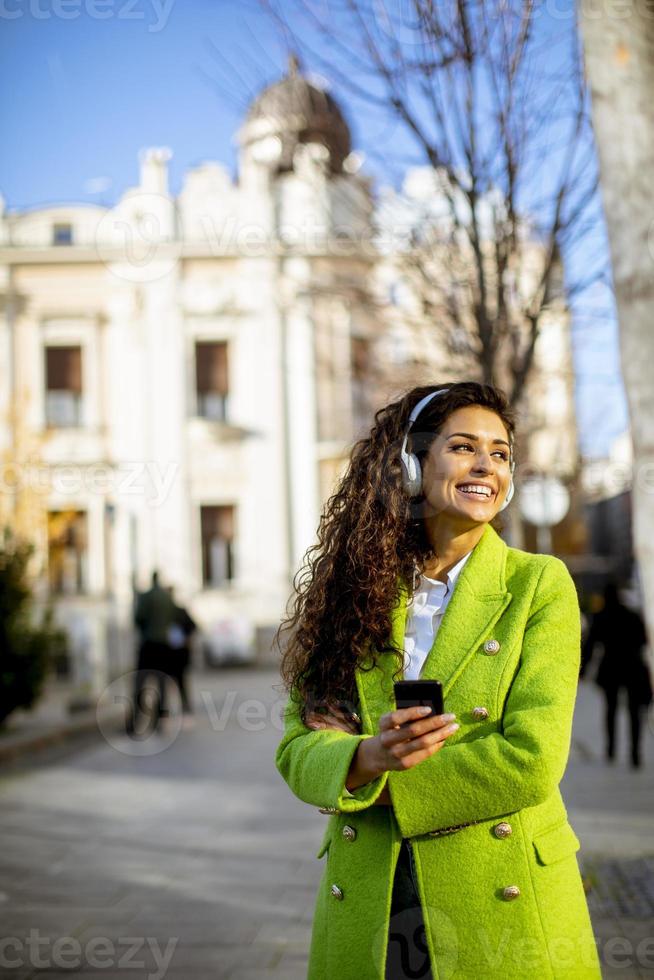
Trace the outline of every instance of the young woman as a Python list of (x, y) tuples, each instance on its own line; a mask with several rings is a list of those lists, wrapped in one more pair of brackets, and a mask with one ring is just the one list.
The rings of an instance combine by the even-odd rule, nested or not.
[[(491, 524), (512, 495), (514, 418), (502, 393), (491, 386), (466, 382), (416, 388), (376, 413), (371, 435), (355, 444), (346, 474), (328, 503), (295, 596), (294, 612), (277, 631), (290, 630), (280, 672), (288, 690), (284, 733), (276, 752), (276, 766), (296, 797), (330, 815), (318, 857), (328, 856), (316, 901), (308, 980), (400, 980), (404, 977), (471, 978), (600, 978), (601, 973), (576, 855), (580, 843), (570, 825), (559, 787), (567, 762), (580, 662), (580, 616), (575, 587), (561, 560), (508, 547)], [(446, 714), (426, 717), (417, 708), (395, 709), (393, 680), (417, 677), (442, 681)]]

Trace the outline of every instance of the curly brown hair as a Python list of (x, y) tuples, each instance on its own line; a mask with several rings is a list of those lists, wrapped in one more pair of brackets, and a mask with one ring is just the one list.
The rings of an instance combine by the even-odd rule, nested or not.
[[(412, 409), (424, 396), (440, 387), (447, 390), (425, 406), (412, 426), (411, 449), (421, 461), (451, 412), (472, 405), (491, 409), (502, 419), (513, 445), (516, 418), (504, 393), (494, 386), (469, 381), (416, 387), (376, 412), (370, 434), (354, 444), (346, 472), (326, 504), (319, 523), (317, 542), (305, 553), (304, 564), (293, 579), (293, 611), (279, 626), (273, 641), (282, 655), (280, 673), (286, 689), (299, 704), (303, 720), (309, 710), (321, 710), (328, 702), (352, 710), (357, 702), (355, 668), (372, 669), (376, 664), (375, 650), (396, 653), (399, 672), (403, 666), (403, 651), (390, 643), (391, 611), (399, 595), (399, 579), (411, 583), (415, 565), (421, 571), (435, 556), (420, 516), (416, 517), (416, 501), (409, 498), (403, 486), (399, 451)], [(282, 652), (281, 635), (290, 632), (286, 647)], [(503, 529), (498, 515), (491, 523), (499, 530)], [(374, 659), (366, 662), (371, 647)]]

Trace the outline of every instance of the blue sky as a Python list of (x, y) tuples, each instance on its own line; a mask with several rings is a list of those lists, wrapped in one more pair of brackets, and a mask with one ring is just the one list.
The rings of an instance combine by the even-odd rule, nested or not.
[[(206, 159), (220, 160), (235, 171), (234, 137), (248, 99), (285, 69), (285, 52), (272, 25), (259, 11), (256, 0), (229, 2), (205, 0), (0, 0), (0, 117), (4, 150), (0, 163), (0, 190), (11, 210), (79, 200), (109, 204), (137, 181), (139, 148), (166, 144), (174, 151), (170, 166), (172, 192), (179, 192), (184, 171)], [(594, 316), (590, 308), (574, 322), (573, 338), (577, 383), (576, 395), (582, 451), (589, 456), (605, 456), (612, 439), (627, 427), (626, 408), (620, 377), (617, 332), (613, 316)], [(363, 150), (379, 183), (398, 182), (398, 157), (385, 159), (379, 148), (399, 139), (392, 127), (332, 89), (344, 104), (356, 148)], [(104, 189), (98, 192), (88, 181), (104, 178)], [(412, 158), (407, 144), (404, 159)]]

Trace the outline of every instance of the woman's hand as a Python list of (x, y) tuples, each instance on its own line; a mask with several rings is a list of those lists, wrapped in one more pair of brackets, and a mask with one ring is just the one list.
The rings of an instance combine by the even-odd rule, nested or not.
[(328, 703), (326, 713), (310, 712), (307, 715), (306, 723), (308, 727), (315, 730), (324, 729), (342, 730), (350, 734), (360, 734), (360, 718), (354, 713), (346, 713), (334, 705)]
[(346, 785), (351, 790), (370, 781), (386, 771), (410, 769), (439, 751), (447, 738), (459, 728), (459, 724), (452, 724), (455, 714), (431, 715), (424, 717), (424, 710), (419, 706), (394, 710), (381, 716), (379, 722), (380, 734), (362, 740), (355, 754)]
[[(379, 722), (380, 734), (362, 740), (354, 756), (345, 787), (351, 791), (375, 778), (384, 771), (408, 769), (439, 751), (447, 738), (459, 728), (459, 724), (452, 724), (455, 714), (431, 715), (425, 718), (420, 706), (394, 710), (381, 716)], [(308, 712), (306, 721), (307, 727), (317, 730), (324, 729), (341, 730), (351, 734), (360, 734), (360, 723), (358, 716), (346, 713), (335, 705), (329, 704), (326, 713)], [(390, 794), (385, 786), (375, 803), (381, 805), (391, 805)]]
[[(324, 729), (342, 730), (352, 734), (360, 734), (360, 720), (355, 713), (346, 714), (334, 706), (328, 705), (329, 711), (324, 714), (310, 711), (307, 716), (307, 727), (317, 730)], [(391, 805), (392, 801), (388, 789), (384, 787), (373, 805)]]

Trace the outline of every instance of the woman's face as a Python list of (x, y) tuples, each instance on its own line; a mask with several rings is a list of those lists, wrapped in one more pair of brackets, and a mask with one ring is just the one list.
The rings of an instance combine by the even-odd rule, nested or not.
[(432, 443), (423, 463), (423, 492), (432, 510), (469, 523), (487, 523), (494, 518), (505, 499), (510, 483), (510, 466), (509, 435), (501, 418), (490, 409), (474, 405), (458, 409), (450, 414)]

